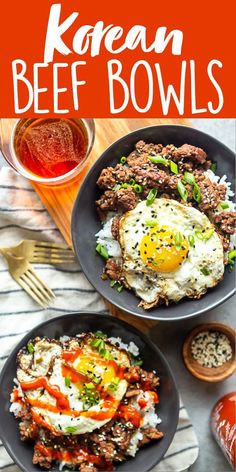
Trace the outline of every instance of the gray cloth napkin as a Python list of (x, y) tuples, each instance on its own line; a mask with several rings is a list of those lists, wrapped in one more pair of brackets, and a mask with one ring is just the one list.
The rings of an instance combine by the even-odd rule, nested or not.
[[(13, 348), (28, 331), (41, 322), (64, 313), (69, 313), (79, 311), (89, 311), (104, 312), (106, 308), (103, 301), (86, 279), (77, 263), (67, 266), (37, 265), (37, 270), (44, 281), (52, 288), (56, 295), (56, 300), (50, 308), (43, 310), (22, 290), (9, 274), (5, 260), (1, 256), (0, 264), (0, 370)], [(0, 246), (8, 246), (13, 245), (24, 239), (32, 239), (61, 242), (62, 238), (58, 230), (29, 182), (17, 174), (10, 168), (3, 167), (0, 172)], [(181, 401), (178, 428), (172, 443), (162, 461), (154, 468), (152, 472), (179, 472), (188, 469), (197, 459), (199, 447), (195, 433), (187, 412)], [(19, 468), (15, 465), (0, 441), (0, 470), (7, 472), (18, 472)]]

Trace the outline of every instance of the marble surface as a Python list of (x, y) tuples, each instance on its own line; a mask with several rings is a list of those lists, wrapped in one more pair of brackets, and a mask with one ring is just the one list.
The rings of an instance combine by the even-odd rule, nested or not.
[[(236, 297), (229, 300), (214, 310), (196, 318), (190, 319), (186, 321), (172, 322), (161, 322), (152, 330), (151, 335), (152, 340), (159, 346), (167, 358), (174, 372), (179, 389), (196, 431), (200, 446), (200, 451), (198, 459), (191, 468), (191, 472), (204, 472), (207, 470), (210, 472), (229, 472), (231, 469), (213, 438), (212, 438), (209, 426), (209, 418), (211, 410), (215, 403), (220, 397), (229, 392), (236, 389), (236, 380), (232, 377), (222, 382), (214, 384), (209, 384), (196, 379), (190, 375), (185, 368), (182, 361), (181, 350), (184, 338), (189, 330), (193, 327), (202, 322), (213, 321), (218, 321), (226, 323), (235, 328), (236, 326), (235, 311)], [(205, 132), (214, 136), (232, 149), (235, 150), (235, 120), (229, 119), (196, 119), (192, 120), (193, 126), (200, 129)], [(3, 160), (0, 155), (0, 166), (4, 164)]]

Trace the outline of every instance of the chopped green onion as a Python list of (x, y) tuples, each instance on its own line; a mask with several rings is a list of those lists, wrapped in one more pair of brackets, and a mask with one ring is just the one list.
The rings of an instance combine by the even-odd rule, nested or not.
[(187, 201), (188, 195), (187, 189), (186, 189), (181, 180), (178, 180), (177, 188), (180, 196), (183, 199), (181, 200)]
[(115, 191), (120, 189), (121, 187), (121, 185), (119, 184), (117, 184), (111, 189)]
[(71, 383), (70, 379), (71, 378), (65, 377), (65, 386), (68, 387), (69, 387)]
[(200, 187), (196, 184), (194, 184), (193, 191), (193, 197), (194, 199), (198, 204), (201, 200), (201, 192)]
[(195, 182), (195, 178), (193, 174), (189, 172), (185, 171), (184, 174), (184, 178), (185, 182), (191, 185), (193, 185), (197, 182)]
[(230, 207), (229, 206), (228, 202), (224, 201), (226, 202), (222, 202), (221, 201), (220, 206), (222, 209), (226, 209)]
[(181, 249), (182, 241), (183, 240), (182, 236), (180, 232), (177, 232), (175, 236), (175, 248), (176, 246), (177, 250), (180, 250)]
[(209, 240), (213, 234), (215, 230), (213, 229), (215, 228), (212, 228), (208, 230), (204, 233), (204, 240)]
[(122, 284), (119, 284), (118, 288), (117, 286), (117, 291), (120, 293), (123, 289), (124, 288)]
[(122, 164), (125, 164), (127, 162), (127, 158), (124, 156), (122, 156), (120, 160), (121, 165)]
[(105, 349), (105, 344), (103, 340), (104, 339), (96, 338), (94, 339), (90, 342), (90, 344), (91, 346), (97, 348), (99, 352), (104, 349)]
[(110, 288), (111, 286), (112, 288), (116, 285), (117, 281), (115, 280), (111, 280), (110, 284)]
[(101, 279), (103, 280), (107, 280), (108, 276), (106, 273), (102, 273), (100, 276)]
[(148, 159), (155, 164), (161, 164), (167, 166), (169, 165), (169, 161), (162, 157), (163, 156), (157, 155), (155, 156), (148, 156)]
[(86, 389), (91, 390), (93, 390), (95, 388), (92, 382), (88, 382), (90, 383), (85, 383), (85, 385)]
[(236, 259), (236, 249), (235, 249), (231, 251), (230, 251), (228, 255), (228, 259), (229, 263), (233, 264), (234, 262), (235, 257)]
[(27, 345), (28, 352), (32, 354), (34, 351), (34, 347), (33, 343), (29, 342)]
[(101, 244), (97, 244), (96, 249), (96, 250), (100, 256), (101, 255), (104, 259), (108, 259), (109, 257), (108, 252), (106, 248), (107, 247), (102, 246)]
[(110, 352), (108, 350), (104, 349), (100, 351), (100, 353), (104, 358), (108, 360), (112, 360), (114, 359)]
[(157, 195), (157, 190), (158, 189), (154, 188), (150, 190), (147, 196), (146, 201), (146, 205), (149, 206), (153, 203)]
[(102, 331), (99, 330), (95, 332), (95, 336), (98, 338), (101, 338), (102, 339), (106, 337), (106, 333), (105, 335)]
[(194, 246), (195, 240), (193, 235), (189, 235), (188, 238), (189, 243), (192, 248)]
[(117, 391), (120, 380), (118, 377), (115, 377), (108, 386), (108, 390), (113, 391), (111, 392)]
[(96, 339), (98, 338), (94, 339), (93, 339), (90, 344), (92, 346), (96, 348), (98, 348), (100, 346), (101, 340), (102, 339)]
[(178, 174), (179, 172), (178, 166), (175, 162), (171, 161), (170, 162), (170, 168), (171, 172), (175, 173), (173, 174)]
[(215, 173), (217, 169), (217, 163), (212, 163), (212, 164), (210, 168), (211, 171)]
[(201, 270), (201, 273), (206, 276), (209, 275), (210, 275), (210, 274), (209, 270), (205, 267), (204, 266)]
[(127, 183), (123, 183), (122, 185), (121, 183), (121, 188), (122, 188), (126, 189), (130, 187), (131, 186)]
[(69, 426), (65, 428), (65, 431), (69, 433), (73, 433), (77, 431), (77, 428), (72, 426)]
[(95, 382), (96, 384), (100, 384), (102, 380), (103, 379), (99, 376), (96, 376), (95, 374), (92, 376), (91, 377), (94, 383)]
[(133, 187), (134, 190), (137, 194), (138, 192), (138, 194), (143, 192), (143, 186), (139, 185), (140, 184), (135, 184)]
[(132, 177), (129, 182), (129, 183), (131, 186), (135, 185), (136, 182), (135, 181)]
[(157, 220), (153, 219), (149, 219), (151, 220), (146, 220), (145, 225), (149, 227), (153, 227), (157, 226), (158, 223)]
[(195, 231), (195, 233), (196, 237), (200, 240), (209, 240), (213, 234), (215, 230), (213, 229), (215, 228), (211, 228), (205, 231), (198, 231), (200, 230)]
[(132, 365), (137, 366), (141, 366), (143, 363), (142, 359), (138, 358), (139, 359), (134, 359), (132, 363)]
[(195, 236), (200, 240), (204, 240), (204, 233), (203, 235), (202, 231), (197, 230), (196, 232), (195, 230)]

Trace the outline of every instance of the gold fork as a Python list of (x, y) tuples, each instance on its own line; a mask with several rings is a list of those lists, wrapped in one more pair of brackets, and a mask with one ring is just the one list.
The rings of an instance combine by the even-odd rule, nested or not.
[(15, 257), (11, 254), (0, 249), (0, 253), (4, 256), (8, 264), (9, 272), (12, 277), (38, 304), (44, 308), (48, 307), (50, 303), (55, 297), (53, 292), (43, 281), (37, 274), (30, 263), (23, 257)]
[(29, 262), (34, 263), (49, 263), (54, 264), (67, 263), (71, 263), (75, 261), (74, 253), (67, 245), (63, 243), (45, 242), (40, 241), (28, 240), (24, 240), (20, 242), (20, 243), (13, 247), (7, 247), (1, 248), (1, 251), (5, 253), (11, 253), (12, 255), (26, 258)]

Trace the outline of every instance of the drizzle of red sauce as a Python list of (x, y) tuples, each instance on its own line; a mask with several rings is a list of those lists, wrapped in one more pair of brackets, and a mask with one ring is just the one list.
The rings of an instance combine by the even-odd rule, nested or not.
[(31, 412), (32, 416), (33, 419), (36, 424), (40, 426), (44, 427), (50, 431), (53, 435), (57, 436), (61, 436), (61, 433), (60, 433), (51, 425), (45, 421), (43, 419), (39, 414), (32, 410)]
[(69, 452), (65, 450), (57, 450), (47, 447), (40, 443), (36, 443), (34, 448), (40, 452), (40, 454), (52, 460), (56, 460), (61, 461), (68, 463), (72, 463), (76, 461), (75, 463), (86, 461), (95, 465), (100, 469), (104, 471), (113, 471), (113, 467), (112, 462), (108, 462), (104, 460), (104, 458), (95, 455), (90, 453), (89, 450), (83, 449), (78, 446)]
[(69, 366), (62, 365), (62, 373), (63, 377), (68, 378), (74, 383), (81, 382), (92, 381), (87, 376), (83, 374), (76, 371), (76, 370)]
[(70, 451), (62, 450), (57, 450), (47, 447), (42, 444), (37, 443), (35, 446), (35, 449), (39, 450), (42, 455), (46, 457), (50, 457), (52, 460), (56, 460), (68, 462), (72, 462), (74, 458), (75, 459), (83, 461), (88, 461), (98, 465), (101, 464), (102, 460), (99, 456), (94, 456), (96, 455), (89, 454), (89, 452), (85, 450), (80, 448), (76, 448), (69, 452)]
[(153, 390), (149, 392), (150, 395), (152, 399), (153, 403), (157, 404), (159, 403), (159, 399), (158, 394), (154, 391)]
[[(152, 390), (153, 391), (146, 391), (147, 395), (148, 394), (151, 401), (156, 404), (159, 403), (159, 399), (157, 394), (156, 392)], [(148, 400), (144, 397), (140, 397), (138, 401), (138, 403), (141, 408), (145, 408), (147, 406), (148, 402)]]
[(12, 401), (15, 402), (19, 400), (20, 399), (19, 394), (19, 390), (15, 387), (14, 386), (12, 393)]
[(103, 409), (99, 411), (92, 411), (90, 410), (81, 412), (81, 416), (88, 417), (96, 420), (100, 420), (101, 421), (110, 418), (110, 419), (115, 415), (116, 411), (120, 401), (114, 399), (110, 400), (103, 401), (101, 408)]
[(116, 414), (117, 417), (120, 418), (124, 418), (126, 422), (130, 421), (134, 426), (138, 428), (140, 426), (141, 420), (142, 418), (140, 414), (135, 408), (130, 405), (120, 405), (120, 406)]
[(27, 382), (23, 382), (21, 383), (21, 387), (23, 391), (35, 389), (39, 388), (43, 388), (48, 391), (49, 394), (56, 398), (56, 404), (58, 409), (61, 410), (67, 409), (67, 411), (70, 407), (68, 399), (64, 394), (62, 394), (58, 386), (54, 385), (51, 385), (46, 377), (38, 377), (37, 379)]
[(138, 401), (138, 403), (141, 408), (145, 408), (147, 405), (147, 400), (145, 400), (145, 399), (141, 397)]
[(81, 354), (82, 350), (79, 348), (78, 348), (71, 350), (67, 350), (63, 351), (62, 355), (62, 359), (67, 362), (72, 363), (74, 362), (77, 357)]
[[(31, 406), (42, 409), (45, 409), (54, 413), (60, 413), (60, 412), (64, 415), (75, 417), (83, 416), (98, 420), (104, 420), (110, 418), (114, 415), (118, 405), (120, 401), (113, 400), (115, 399), (103, 401), (102, 406), (103, 409), (99, 411), (83, 411), (85, 410), (78, 411), (69, 409), (61, 411), (56, 407), (58, 406), (43, 402), (37, 399), (27, 398), (27, 401)], [(41, 422), (41, 415), (39, 419)]]

